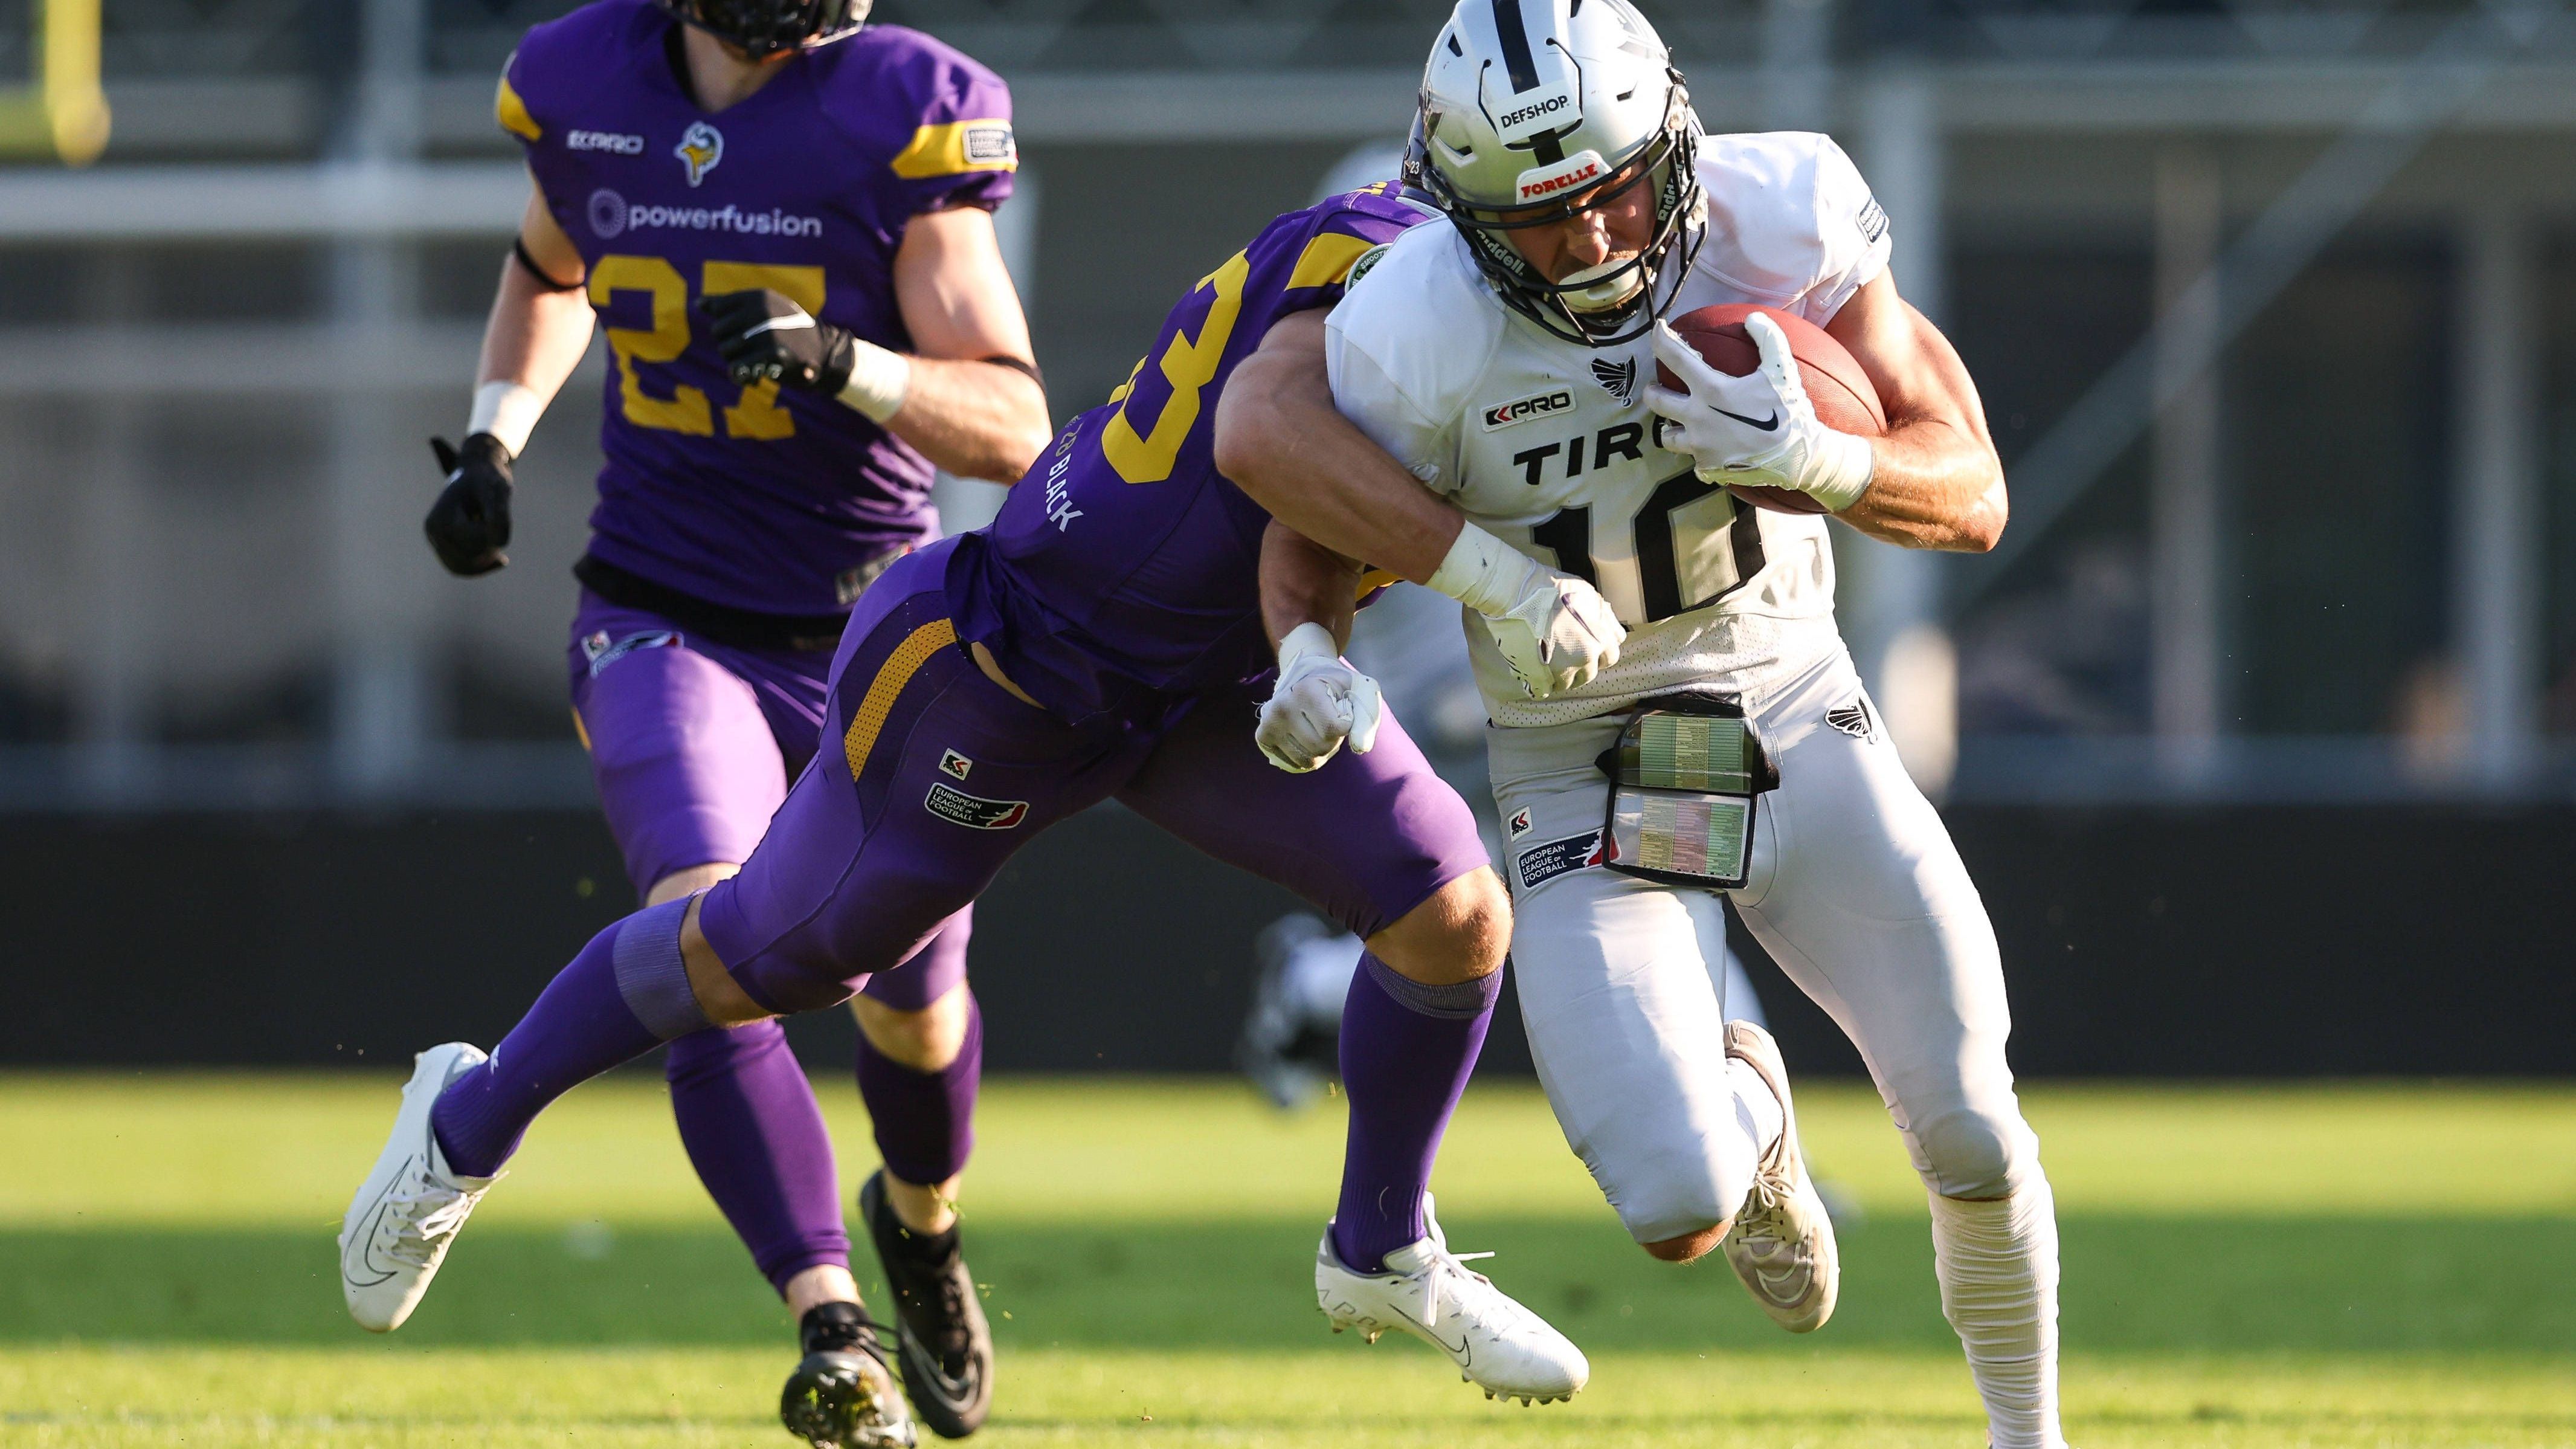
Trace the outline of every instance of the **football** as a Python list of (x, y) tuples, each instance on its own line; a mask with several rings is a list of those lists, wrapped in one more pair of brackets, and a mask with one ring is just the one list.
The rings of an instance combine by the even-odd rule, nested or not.
[[(1731, 376), (1749, 375), (1758, 364), (1758, 350), (1742, 324), (1755, 311), (1766, 313), (1786, 334), (1809, 397), (1821, 422), (1840, 432), (1873, 437), (1886, 431), (1885, 413), (1872, 383), (1851, 354), (1827, 332), (1795, 315), (1775, 309), (1728, 303), (1700, 308), (1672, 322), (1674, 330), (1713, 366)], [(1735, 496), (1758, 507), (1789, 513), (1822, 513), (1823, 505), (1810, 495), (1785, 488), (1749, 484), (1728, 486)], [(1659, 364), (1658, 381), (1662, 386), (1678, 389), (1678, 380)]]

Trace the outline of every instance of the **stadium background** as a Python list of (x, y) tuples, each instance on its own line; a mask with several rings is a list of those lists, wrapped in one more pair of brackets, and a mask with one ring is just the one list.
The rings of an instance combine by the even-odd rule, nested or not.
[[(1983, 388), (2017, 498), (2005, 548), (1982, 560), (1845, 548), (1844, 622), (1891, 725), (1958, 835), (2003, 934), (2024, 1072), (2046, 1075), (2559, 1074), (2576, 1068), (2567, 863), (2576, 850), (2576, 26), (2554, 4), (2441, 0), (1716, 0), (1645, 6), (1674, 42), (1710, 128), (1826, 127), (1857, 156), (1895, 221), (1902, 285), (1954, 336)], [(562, 703), (562, 638), (596, 454), (596, 355), (541, 425), (524, 465), (513, 567), (468, 585), (439, 574), (417, 531), (435, 482), (421, 439), (458, 423), (482, 313), (525, 183), (489, 112), (492, 79), (517, 34), (560, 0), (108, 0), (102, 46), (114, 138), (92, 168), (0, 167), (0, 865), (20, 957), (51, 978), (0, 1022), (0, 1063), (312, 1064), (384, 1060), (432, 1035), (494, 1036), (553, 964), (628, 903)], [(876, 13), (960, 43), (1015, 85), (1025, 168), (1003, 225), (1059, 420), (1107, 393), (1184, 286), (1358, 147), (1400, 133), (1432, 0), (885, 0)], [(996, 1070), (1221, 1070), (1247, 988), (1251, 935), (1289, 903), (1104, 809), (1041, 840), (998, 886), (974, 948)], [(1851, 1055), (1776, 977), (1758, 976), (1803, 1069), (1853, 1071)], [(30, 0), (0, 2), (0, 77), (33, 65)], [(947, 495), (970, 522), (994, 490), (961, 482)], [(1494, 1068), (1526, 1060), (1499, 1032)]]

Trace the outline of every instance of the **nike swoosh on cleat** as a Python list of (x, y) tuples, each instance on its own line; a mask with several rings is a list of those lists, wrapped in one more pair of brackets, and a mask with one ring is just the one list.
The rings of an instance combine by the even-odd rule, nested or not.
[(1393, 1311), (1410, 1325), (1454, 1355), (1469, 1353), (1469, 1345), (1465, 1335), (1462, 1331), (1453, 1345), (1449, 1340), (1439, 1335), (1434, 1327), (1398, 1308)]
[(1766, 1295), (1775, 1302), (1792, 1306), (1805, 1296), (1805, 1288), (1801, 1280), (1807, 1276), (1801, 1269), (1793, 1268), (1784, 1273), (1776, 1275), (1767, 1270), (1757, 1268), (1756, 1275)]
[(1758, 420), (1720, 408), (1714, 408), (1719, 414), (1761, 431), (1767, 432), (1776, 430), (1780, 422), (1780, 415), (1775, 411), (1768, 419)]

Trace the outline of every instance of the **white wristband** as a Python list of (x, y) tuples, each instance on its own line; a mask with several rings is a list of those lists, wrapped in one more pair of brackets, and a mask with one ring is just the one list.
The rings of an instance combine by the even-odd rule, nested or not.
[(1426, 585), (1491, 618), (1508, 612), (1548, 575), (1546, 569), (1470, 522), (1463, 524), (1458, 537)]
[(908, 393), (912, 365), (905, 356), (862, 339), (853, 338), (854, 364), (850, 378), (837, 395), (841, 401), (881, 425), (900, 411)]
[(1329, 630), (1320, 624), (1311, 621), (1297, 625), (1279, 643), (1277, 655), (1281, 675), (1285, 677), (1299, 661), (1318, 656), (1328, 660), (1338, 659), (1339, 651)]
[(1875, 452), (1866, 438), (1830, 430), (1823, 432), (1822, 443), (1808, 469), (1811, 480), (1804, 490), (1834, 513), (1840, 513), (1862, 499), (1874, 477)]
[(513, 381), (497, 380), (480, 384), (473, 398), (466, 434), (490, 433), (515, 459), (523, 453), (528, 439), (546, 406), (545, 399), (529, 387)]

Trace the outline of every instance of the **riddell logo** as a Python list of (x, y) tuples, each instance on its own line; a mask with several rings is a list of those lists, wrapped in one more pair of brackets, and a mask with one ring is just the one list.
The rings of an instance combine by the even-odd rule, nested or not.
[(1569, 409), (1573, 406), (1571, 391), (1561, 389), (1486, 407), (1481, 412), (1482, 427), (1487, 431), (1499, 430), (1533, 418)]
[(1497, 121), (1498, 129), (1508, 129), (1563, 109), (1571, 104), (1571, 96), (1560, 93), (1536, 103), (1504, 114)]

